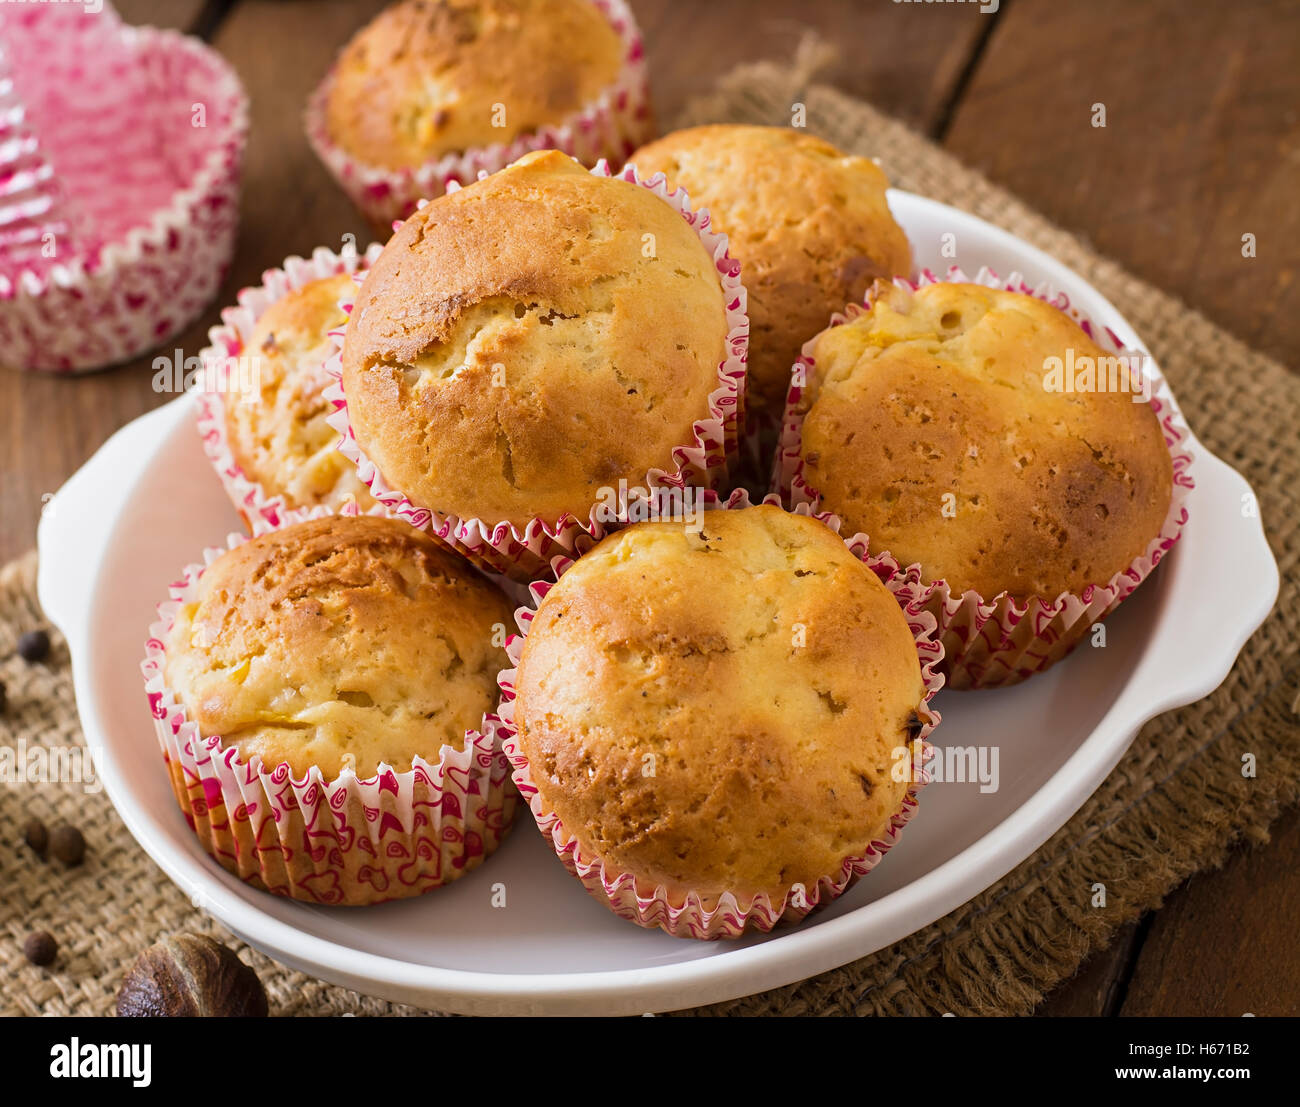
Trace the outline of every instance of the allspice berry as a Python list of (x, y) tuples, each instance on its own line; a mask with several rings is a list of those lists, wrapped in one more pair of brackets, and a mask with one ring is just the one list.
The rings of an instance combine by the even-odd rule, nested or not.
[(50, 852), (61, 861), (70, 866), (78, 865), (83, 861), (85, 853), (85, 839), (77, 828), (67, 824), (60, 824), (50, 833), (49, 840)]
[(117, 998), (116, 1012), (119, 1017), (264, 1017), (269, 1013), (266, 992), (255, 972), (241, 961), (231, 950), (207, 937), (190, 934), (180, 934), (163, 939), (143, 952), (125, 976)]
[(24, 954), (28, 961), (35, 965), (46, 966), (52, 963), (58, 955), (58, 943), (49, 932), (44, 930), (32, 932), (24, 941), (23, 948)]
[(44, 856), (48, 845), (49, 839), (48, 831), (43, 821), (35, 817), (31, 817), (24, 826), (23, 836), (24, 842), (39, 856)]
[(32, 663), (44, 660), (49, 655), (51, 643), (47, 632), (39, 629), (23, 633), (17, 641), (17, 652), (25, 661)]

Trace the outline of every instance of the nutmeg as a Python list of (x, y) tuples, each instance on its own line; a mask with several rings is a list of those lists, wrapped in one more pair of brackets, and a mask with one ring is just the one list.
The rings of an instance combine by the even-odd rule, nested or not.
[(241, 961), (231, 950), (207, 937), (190, 934), (179, 934), (162, 939), (142, 953), (125, 976), (117, 997), (116, 1014), (122, 1017), (264, 1017), (269, 1013), (266, 993), (255, 972)]

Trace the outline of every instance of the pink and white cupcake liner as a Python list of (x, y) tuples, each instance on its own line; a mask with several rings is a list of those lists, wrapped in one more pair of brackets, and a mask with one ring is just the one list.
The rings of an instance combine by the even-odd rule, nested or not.
[[(344, 331), (330, 332), (337, 346), (328, 364), (335, 381), (325, 393), (337, 409), (328, 421), (343, 435), (338, 448), (353, 462), (377, 501), (418, 528), (429, 530), (475, 563), (519, 580), (530, 580), (546, 572), (551, 560), (558, 555), (574, 556), (588, 548), (607, 533), (596, 503), (585, 520), (567, 514), (556, 520), (532, 519), (521, 529), (507, 522), (492, 523), (478, 518), (462, 518), (415, 504), (400, 490), (391, 486), (359, 446), (349, 419), (347, 399), (342, 384), (342, 347)], [(692, 211), (684, 190), (670, 191), (662, 174), (643, 181), (631, 165), (614, 175), (603, 160), (591, 170), (594, 175), (619, 178), (649, 189), (668, 203), (694, 228), (713, 259), (723, 288), (727, 320), (727, 354), (718, 366), (717, 386), (708, 396), (708, 417), (693, 423), (693, 441), (673, 449), (673, 469), (652, 469), (645, 475), (645, 487), (651, 491), (701, 487), (713, 495), (726, 478), (730, 461), (736, 454), (744, 413), (745, 368), (749, 325), (739, 263), (729, 255), (726, 235), (711, 230), (708, 210)]]
[[(142, 671), (157, 734), (179, 806), (207, 853), (238, 878), (274, 894), (320, 904), (355, 906), (423, 894), (471, 871), (496, 849), (511, 827), (518, 801), (507, 763), (485, 718), (481, 730), (467, 731), (463, 750), (443, 745), (435, 760), (414, 757), (411, 769), (401, 773), (382, 763), (375, 776), (362, 779), (349, 770), (328, 781), (316, 767), (296, 780), (285, 763), (268, 767), (256, 755), (244, 761), (235, 749), (224, 749), (219, 736), (203, 737), (165, 677), (166, 642), (179, 608), (195, 599), (203, 572), (225, 549), (206, 549), (203, 562), (186, 567), (150, 628)], [(284, 525), (330, 514), (324, 507), (289, 514)], [(226, 542), (231, 550), (250, 539), (233, 533)], [(342, 513), (359, 514), (354, 506)], [(274, 528), (258, 526), (258, 534)]]
[(603, 158), (620, 162), (654, 135), (643, 42), (632, 11), (625, 0), (593, 0), (620, 36), (625, 61), (616, 82), (595, 101), (561, 123), (518, 136), (513, 141), (452, 153), (413, 169), (394, 170), (362, 163), (338, 146), (329, 133), (326, 108), (334, 79), (332, 71), (311, 96), (305, 114), (305, 130), (313, 149), (356, 206), (380, 230), (408, 217), (421, 201), (442, 195), (452, 183), (464, 185), (475, 181), (481, 172), (494, 173), (530, 152), (555, 148), (590, 166)]
[[(902, 566), (885, 550), (869, 556), (868, 562), (904, 602), (909, 613), (929, 612), (936, 620), (945, 652), (944, 667), (950, 688), (961, 689), (1002, 686), (1019, 682), (1050, 667), (1071, 651), (1094, 624), (1108, 615), (1146, 579), (1177, 541), (1188, 518), (1187, 495), (1195, 485), (1190, 472), (1192, 457), (1187, 450), (1188, 429), (1162, 377), (1152, 375), (1150, 403), (1159, 420), (1174, 465), (1171, 501), (1163, 524), (1142, 555), (1103, 584), (1089, 585), (1080, 594), (1067, 591), (1054, 598), (1034, 597), (1023, 603), (1005, 592), (989, 599), (972, 590), (955, 594), (944, 580), (923, 583), (921, 565)], [(820, 506), (820, 495), (805, 482), (802, 454), (802, 415), (797, 411), (818, 335), (805, 344), (792, 376), (774, 468), (774, 483), (787, 506)], [(986, 267), (975, 276), (973, 283), (1032, 295), (1066, 312), (1108, 355), (1142, 357), (1107, 327), (1098, 325), (1073, 306), (1067, 293), (1047, 283), (1031, 287), (1018, 272), (1004, 280)], [(941, 281), (970, 282), (960, 268), (954, 266), (942, 279), (926, 269), (914, 283), (896, 278), (898, 286), (914, 289)], [(841, 325), (868, 310), (869, 302), (832, 315), (830, 327)], [(866, 547), (869, 537), (859, 534), (852, 541)]]
[[(605, 903), (615, 914), (646, 928), (658, 928), (675, 937), (707, 939), (740, 937), (745, 931), (769, 932), (779, 921), (796, 922), (838, 897), (878, 863), (899, 839), (903, 827), (916, 814), (919, 791), (931, 778), (923, 768), (907, 789), (901, 807), (865, 853), (845, 858), (839, 872), (824, 877), (800, 895), (793, 886), (779, 902), (760, 892), (747, 903), (730, 891), (713, 900), (691, 891), (677, 901), (663, 885), (656, 886), (606, 864), (599, 856), (584, 849), (555, 813), (546, 808), (533, 781), (527, 756), (521, 751), (514, 723), (515, 677), (523, 646), (537, 608), (555, 581), (541, 580), (528, 585), (533, 604), (515, 611), (520, 633), (507, 641), (506, 650), (513, 667), (499, 675), (502, 697), (494, 724), (502, 748), (511, 765), (516, 786), (557, 856), (593, 897)], [(943, 655), (933, 615), (905, 604), (900, 596), (900, 604), (916, 642), (925, 689), (922, 705), (928, 718), (918, 735), (921, 763), (928, 762), (934, 751), (927, 739), (941, 718), (929, 705), (945, 681), (939, 670)], [(736, 490), (719, 510), (731, 510), (751, 506), (747, 492)], [(556, 581), (575, 562), (559, 555), (552, 561), (551, 574)], [(813, 514), (805, 504), (796, 513), (812, 515), (838, 532), (838, 521), (832, 514)], [(865, 544), (855, 539), (845, 542), (856, 556), (865, 561)], [(762, 502), (779, 503), (773, 495)], [(893, 591), (893, 584), (885, 578), (885, 585)]]
[(109, 6), (93, 14), (76, 5), (0, 5), (0, 344), (8, 367), (64, 373), (90, 371), (124, 361), (169, 339), (202, 311), (216, 292), (229, 264), (237, 228), (239, 176), (248, 123), (246, 97), (235, 73), (221, 57), (198, 40), (167, 31), (124, 26)]
[(269, 492), (260, 482), (250, 478), (235, 459), (229, 442), (222, 376), (245, 355), (254, 330), (263, 313), (287, 295), (313, 281), (346, 273), (356, 274), (368, 269), (383, 248), (376, 242), (360, 255), (353, 250), (339, 253), (319, 246), (309, 258), (288, 257), (281, 267), (265, 270), (262, 285), (241, 289), (237, 295), (237, 305), (223, 310), (221, 324), (209, 329), (209, 345), (199, 354), (203, 365), (202, 386), (195, 390), (196, 420), (203, 447), (229, 497), (250, 528), (256, 519), (275, 527), (281, 523), (289, 508), (282, 495)]

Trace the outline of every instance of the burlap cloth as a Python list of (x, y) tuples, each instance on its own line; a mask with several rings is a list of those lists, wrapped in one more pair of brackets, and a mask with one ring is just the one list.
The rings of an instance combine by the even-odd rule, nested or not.
[[(1300, 381), (1168, 296), (1135, 279), (897, 122), (827, 87), (807, 86), (808, 67), (761, 63), (740, 68), (681, 122), (789, 123), (792, 102), (806, 103), (808, 128), (848, 150), (878, 157), (896, 185), (968, 210), (1038, 245), (1089, 279), (1127, 315), (1164, 368), (1196, 433), (1213, 451), (1243, 472), (1254, 486), (1284, 580), (1279, 604), (1215, 695), (1149, 723), (1110, 777), (1067, 825), (1007, 877), (932, 926), (849, 966), (789, 987), (703, 1009), (709, 1014), (1025, 1014), (1121, 926), (1152, 907), (1192, 872), (1219, 864), (1234, 842), (1264, 842), (1270, 821), (1300, 793), (1300, 729), (1295, 708), (1298, 665), (1292, 632), (1300, 616), (1295, 570), (1300, 529), (1300, 469), (1294, 433), (1300, 424)], [(162, 933), (187, 929), (235, 940), (190, 903), (134, 842), (103, 795), (85, 795), (79, 785), (10, 785), (0, 791), (0, 862), (4, 891), (0, 904), (0, 1014), (102, 1014), (110, 1011), (123, 972), (138, 952)], [(48, 665), (27, 666), (12, 654), (16, 634), (42, 620), (34, 598), (35, 554), (0, 571), (0, 677), (8, 684), (10, 708), (0, 720), (0, 744), (80, 742), (66, 650), (58, 639)], [(421, 1013), (310, 979), (242, 946), (241, 955), (260, 973), (278, 1015)], [(18, 841), (29, 816), (79, 824), (89, 843), (86, 862), (75, 870), (37, 860)], [(33, 967), (21, 956), (22, 937), (38, 925), (56, 933), (63, 951), (52, 971)], [(1102, 878), (1108, 889), (1106, 908), (1092, 907), (1090, 885)], [(1257, 777), (1242, 778), (1241, 753), (1258, 755)]]

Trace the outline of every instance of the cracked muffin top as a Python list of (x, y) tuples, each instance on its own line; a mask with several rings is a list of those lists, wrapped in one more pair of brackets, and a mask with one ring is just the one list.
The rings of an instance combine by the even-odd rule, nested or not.
[(819, 336), (800, 407), (805, 480), (821, 497), (820, 506), (841, 516), (843, 534), (866, 533), (872, 554), (888, 551), (904, 566), (918, 562), (925, 582), (945, 579), (955, 594), (973, 589), (988, 601), (1002, 593), (1050, 598), (1106, 582), (1142, 554), (1161, 529), (1172, 497), (1172, 460), (1155, 413), (1130, 390), (1057, 391), (1048, 388), (1050, 359), (1105, 359), (1107, 355), (1065, 313), (1031, 295), (959, 283), (935, 283), (913, 292), (893, 286), (876, 288), (872, 310)]
[(449, 153), (510, 142), (547, 124), (558, 125), (596, 99), (617, 80), (623, 64), (621, 40), (605, 15), (589, 0), (407, 0), (389, 7), (353, 37), (339, 57), (326, 107), (327, 126), (335, 143), (362, 162), (389, 169), (414, 168)]
[(343, 383), (355, 439), (387, 481), (419, 506), (455, 516), (524, 526), (531, 518), (586, 517), (603, 487), (644, 485), (648, 469), (675, 469), (674, 449), (694, 444), (693, 424), (709, 415), (708, 399), (726, 354), (727, 320), (722, 285), (711, 256), (682, 215), (646, 188), (621, 180), (594, 176), (561, 152), (545, 150), (426, 206), (401, 225), (365, 278), (347, 327), (343, 351)]
[(324, 505), (335, 508), (354, 502), (365, 512), (375, 503), (352, 463), (335, 448), (340, 434), (325, 422), (334, 409), (322, 394), (330, 380), (324, 366), (331, 351), (327, 331), (345, 324), (347, 315), (338, 307), (339, 299), (356, 286), (351, 276), (345, 273), (308, 282), (270, 306), (260, 318), (247, 345), (247, 354), (255, 359), (254, 393), (243, 392), (241, 374), (228, 374), (223, 407), (228, 441), (234, 459), (250, 479), (257, 482), (271, 495), (282, 495), (289, 509)]
[(526, 638), (516, 676), (515, 720), (520, 744), (544, 803), (561, 818), (567, 833), (611, 867), (681, 897), (691, 889), (711, 898), (731, 889), (744, 904), (761, 891), (778, 900), (797, 882), (810, 892), (820, 877), (837, 875), (846, 856), (862, 854), (900, 808), (908, 785), (890, 771), (910, 750), (925, 692), (914, 637), (894, 597), (828, 527), (767, 505), (708, 513), (696, 528), (677, 522), (640, 523), (608, 537), (569, 568), (542, 600)]
[(496, 674), (509, 663), (499, 643), (513, 626), (512, 605), (500, 591), (430, 537), (398, 519), (330, 516), (291, 525), (255, 538), (218, 557), (201, 575), (197, 600), (178, 611), (166, 647), (166, 680), (204, 736), (218, 735), (245, 760), (257, 753), (267, 769), (286, 761), (296, 779), (316, 765), (328, 781), (350, 767), (362, 778), (373, 776), (382, 761), (399, 772), (409, 770), (415, 755), (436, 763), (443, 744), (462, 749), (466, 729), (480, 729), (483, 714), (497, 703)]
[(886, 200), (887, 177), (870, 159), (846, 155), (833, 145), (803, 131), (781, 127), (710, 125), (674, 132), (639, 149), (628, 158), (644, 177), (663, 171), (670, 184), (686, 189), (693, 208), (708, 208), (715, 229), (728, 234), (731, 255), (740, 259), (751, 324), (748, 395), (750, 406), (775, 424), (781, 417), (793, 365), (804, 343), (828, 325), (831, 314), (859, 301), (876, 278), (910, 274), (911, 256), (909, 241), (892, 216)]

